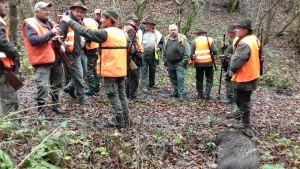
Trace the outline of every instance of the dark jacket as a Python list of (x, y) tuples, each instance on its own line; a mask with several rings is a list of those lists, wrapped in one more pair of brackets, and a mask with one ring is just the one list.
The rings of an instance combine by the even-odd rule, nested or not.
[[(9, 57), (14, 60), (20, 57), (18, 51), (17, 51), (13, 42), (13, 40), (10, 33), (9, 34), (9, 41), (6, 40), (6, 30), (4, 26), (0, 22), (0, 52), (1, 52), (5, 53), (7, 57)], [(19, 69), (20, 63), (18, 62), (20, 61), (16, 62), (15, 63), (14, 71), (17, 71), (15, 70)], [(2, 17), (5, 17), (1, 15), (0, 17), (4, 18)]]
[(131, 46), (134, 52), (133, 53), (131, 57), (137, 66), (140, 66), (142, 63), (142, 53), (140, 53), (136, 47), (136, 42), (137, 44), (136, 38), (136, 34), (137, 26), (133, 25), (129, 23), (126, 23), (125, 26), (129, 26), (133, 28), (134, 29), (129, 29), (127, 32), (128, 36), (133, 44), (131, 45), (133, 46)]
[[(68, 55), (72, 55), (74, 57), (79, 57), (81, 53), (81, 38), (78, 32), (74, 32), (74, 47), (73, 52), (70, 52), (66, 46), (65, 45), (66, 52), (64, 52)], [(60, 22), (59, 27), (61, 31), (60, 34), (61, 37), (62, 35), (62, 41), (64, 41), (67, 35), (68, 31), (68, 24), (66, 23)], [(81, 24), (82, 21), (78, 21), (73, 15), (70, 11), (69, 14), (71, 15), (69, 15), (71, 19), (72, 19), (80, 24)]]

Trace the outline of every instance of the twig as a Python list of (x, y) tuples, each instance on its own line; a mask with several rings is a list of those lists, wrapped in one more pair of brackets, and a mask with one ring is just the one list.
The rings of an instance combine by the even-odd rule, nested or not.
[(15, 169), (18, 169), (24, 162), (28, 157), (29, 159), (29, 156), (35, 152), (45, 141), (57, 131), (60, 127), (59, 125), (55, 130), (42, 141), (39, 145), (34, 148), (32, 152), (25, 157), (18, 165)]

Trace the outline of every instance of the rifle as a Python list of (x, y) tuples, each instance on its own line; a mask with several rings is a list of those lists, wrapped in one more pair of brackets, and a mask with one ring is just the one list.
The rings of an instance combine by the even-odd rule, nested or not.
[(61, 47), (62, 43), (60, 39), (59, 35), (57, 35), (53, 37), (52, 40), (52, 47), (57, 50), (58, 50), (59, 53), (63, 61), (68, 68), (70, 68), (71, 64), (72, 65), (68, 57), (62, 49)]
[(263, 33), (263, 29), (261, 28), (260, 36), (260, 40), (259, 53), (260, 68), (260, 75), (263, 75), (263, 66), (264, 58), (262, 58), (262, 49), (263, 43), (262, 39)]
[(20, 89), (20, 88), (24, 86), (24, 85), (20, 79), (11, 71), (13, 70), (7, 70), (9, 69), (5, 68), (1, 60), (0, 63), (1, 61), (0, 68), (5, 71), (3, 71), (5, 75), (7, 80), (13, 88), (16, 91)]
[(217, 70), (216, 64), (213, 56), (211, 50), (211, 46), (210, 46), (207, 34), (206, 33), (207, 42), (209, 49), (211, 57), (215, 70)]
[[(129, 66), (131, 70), (135, 70), (139, 68), (137, 66), (132, 59), (130, 59), (130, 61)], [(131, 45), (130, 46), (127, 51), (127, 56), (128, 58), (133, 44), (134, 42), (135, 37), (136, 39), (136, 33), (137, 33), (135, 30), (135, 34), (133, 38), (132, 39)]]
[[(219, 83), (218, 94), (220, 95), (221, 84), (222, 78), (223, 66), (223, 62), (226, 60), (221, 60), (221, 68), (220, 72), (221, 70), (220, 74)], [(225, 44), (222, 49), (222, 55), (224, 55), (225, 49)], [(225, 34), (223, 34), (223, 43), (225, 43)]]

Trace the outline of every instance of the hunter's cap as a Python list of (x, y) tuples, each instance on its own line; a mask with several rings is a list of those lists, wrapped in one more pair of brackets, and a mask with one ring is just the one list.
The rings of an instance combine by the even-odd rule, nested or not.
[(40, 2), (36, 3), (34, 7), (34, 11), (36, 11), (40, 9), (42, 9), (48, 7), (52, 7), (52, 4), (50, 3), (43, 2)]
[(138, 17), (137, 16), (133, 14), (129, 14), (125, 19), (126, 21), (130, 20), (139, 21)]
[(142, 24), (149, 23), (154, 25), (155, 26), (156, 25), (153, 19), (149, 18), (145, 18), (142, 23)]
[(102, 14), (103, 16), (111, 18), (113, 20), (115, 21), (113, 22), (117, 22), (119, 16), (116, 9), (115, 9), (111, 7), (109, 8), (108, 8), (102, 11)]
[(236, 26), (239, 26), (247, 28), (251, 30), (252, 30), (252, 21), (251, 20), (246, 18), (247, 19), (242, 19), (239, 21), (238, 22)]
[(82, 2), (78, 1), (76, 2), (75, 2), (73, 6), (70, 7), (71, 10), (75, 8), (81, 8), (85, 11), (87, 11), (87, 7), (82, 4)]
[(95, 9), (94, 13), (97, 14), (101, 14), (101, 9)]
[(236, 26), (237, 25), (229, 25), (227, 29), (228, 32), (235, 32)]
[(207, 33), (208, 32), (201, 28), (199, 29), (194, 33), (197, 34)]

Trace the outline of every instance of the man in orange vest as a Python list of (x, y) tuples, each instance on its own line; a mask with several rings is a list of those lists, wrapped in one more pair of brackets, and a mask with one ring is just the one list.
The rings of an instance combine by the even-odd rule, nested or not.
[[(85, 97), (83, 81), (84, 80), (84, 76), (87, 70), (86, 60), (87, 60), (86, 56), (85, 56), (83, 48), (85, 47), (85, 39), (81, 37), (78, 33), (73, 31), (68, 25), (64, 23), (60, 23), (59, 27), (61, 31), (60, 35), (66, 46), (66, 54), (69, 58), (69, 59), (72, 64), (70, 68), (69, 67), (72, 80), (68, 84), (63, 90), (66, 93), (70, 94), (71, 97), (76, 98), (77, 98), (78, 102), (83, 105), (87, 105), (91, 104)], [(74, 5), (70, 7), (70, 9), (69, 16), (75, 21), (81, 24), (82, 26), (83, 17), (86, 10), (87, 12), (87, 7), (82, 4), (83, 3), (79, 1), (74, 3)]]
[(237, 129), (243, 131), (246, 136), (252, 137), (250, 130), (251, 129), (250, 125), (251, 99), (252, 92), (257, 88), (258, 83), (258, 79), (260, 76), (260, 71), (259, 52), (260, 44), (258, 38), (253, 34), (252, 25), (252, 21), (248, 19), (241, 19), (236, 26), (236, 37), (233, 42), (234, 55), (230, 65), (230, 69), (234, 74), (231, 80), (233, 85), (233, 87), (236, 91), (236, 103), (242, 115), (242, 124), (233, 124), (231, 128)]
[(131, 58), (127, 59), (127, 50), (130, 40), (127, 36), (126, 32), (116, 27), (115, 25), (119, 16), (116, 10), (112, 8), (107, 9), (102, 11), (101, 22), (104, 29), (92, 30), (86, 28), (82, 26), (78, 23), (71, 19), (67, 16), (63, 16), (62, 21), (72, 28), (75, 32), (86, 38), (90, 40), (101, 44), (101, 53), (98, 64), (97, 73), (104, 77), (104, 82), (105, 92), (112, 105), (114, 110), (113, 113), (114, 116), (111, 121), (106, 124), (105, 123), (105, 127), (124, 127), (129, 125), (129, 118), (128, 101), (126, 96), (125, 87), (125, 78), (127, 74), (127, 65)]
[(54, 50), (52, 47), (51, 39), (55, 36), (60, 32), (59, 28), (53, 23), (49, 20), (50, 16), (50, 7), (52, 7), (51, 3), (39, 2), (34, 5), (35, 16), (24, 20), (22, 26), (22, 33), (26, 50), (28, 54), (29, 60), (31, 64), (35, 69), (34, 79), (36, 83), (37, 87), (36, 95), (35, 99), (38, 104), (39, 120), (44, 119), (46, 115), (45, 108), (45, 104), (48, 100), (49, 90), (50, 87), (50, 93), (52, 97), (52, 110), (59, 114), (65, 114), (65, 111), (61, 109), (58, 103), (59, 99), (59, 91), (62, 86), (62, 60), (59, 55), (58, 51)]
[(142, 63), (142, 56), (143, 48), (141, 44), (141, 40), (138, 36), (137, 34), (138, 26), (137, 28), (138, 22), (139, 20), (137, 16), (133, 14), (131, 14), (126, 17), (126, 23), (123, 29), (126, 32), (133, 43), (132, 48), (134, 48), (134, 52), (132, 56), (131, 55), (132, 59), (137, 66), (137, 69), (133, 70), (128, 69), (128, 73), (126, 83), (126, 93), (128, 98), (133, 99), (141, 99), (139, 98), (137, 88), (138, 90), (140, 75), (140, 71)]
[[(218, 51), (218, 50), (214, 43), (212, 38), (207, 36), (207, 31), (203, 30), (204, 29), (199, 29), (196, 33), (198, 37), (192, 41), (191, 46), (192, 55), (192, 59), (194, 59), (194, 66), (196, 69), (196, 86), (198, 94), (198, 99), (210, 100), (210, 95), (211, 89), (213, 85), (213, 77), (214, 73), (213, 68), (213, 63), (214, 55), (216, 55)], [(204, 93), (203, 92), (203, 86), (204, 74), (206, 78), (206, 87)]]
[(0, 0), (0, 65), (1, 63), (0, 72), (0, 99), (1, 103), (2, 115), (6, 115), (10, 112), (15, 111), (18, 109), (19, 105), (18, 106), (19, 101), (17, 91), (16, 92), (8, 81), (4, 73), (4, 71), (17, 71), (19, 68), (19, 56), (18, 52), (15, 47), (13, 41), (9, 32), (9, 29), (6, 23), (3, 19), (4, 18), (6, 14), (6, 10), (8, 9), (8, 5), (6, 0)]

